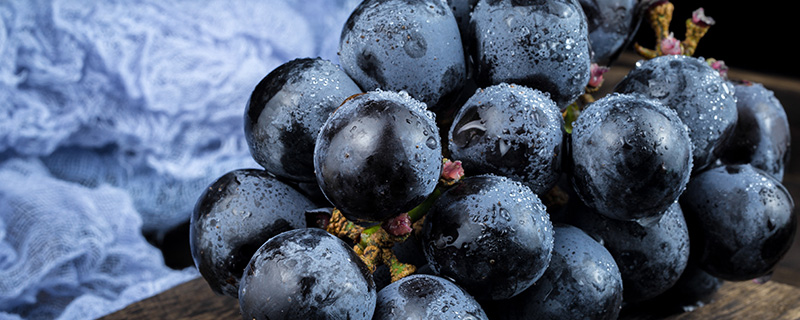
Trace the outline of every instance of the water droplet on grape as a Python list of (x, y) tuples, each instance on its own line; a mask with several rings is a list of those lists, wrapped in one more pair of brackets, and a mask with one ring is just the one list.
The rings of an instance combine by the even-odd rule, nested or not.
[(430, 148), (431, 149), (436, 149), (438, 145), (437, 141), (436, 140), (433, 136), (429, 136), (426, 142), (426, 146)]

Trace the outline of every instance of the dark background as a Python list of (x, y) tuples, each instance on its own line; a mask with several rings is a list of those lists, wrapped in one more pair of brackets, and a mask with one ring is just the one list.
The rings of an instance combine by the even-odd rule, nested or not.
[[(700, 7), (704, 8), (706, 15), (712, 17), (716, 22), (701, 40), (694, 56), (722, 60), (731, 68), (742, 69), (796, 78), (800, 78), (800, 62), (797, 58), (798, 37), (800, 15), (782, 2), (770, 1), (753, 1), (741, 2), (713, 0), (699, 1), (671, 1), (675, 7), (673, 18), (670, 29), (678, 40), (683, 40), (685, 32), (685, 20), (691, 17), (691, 12)], [(644, 20), (633, 40), (649, 48), (653, 48), (655, 40), (654, 32)]]

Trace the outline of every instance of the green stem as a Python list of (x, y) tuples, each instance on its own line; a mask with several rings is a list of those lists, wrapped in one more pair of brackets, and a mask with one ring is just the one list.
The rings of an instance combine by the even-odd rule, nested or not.
[(437, 199), (441, 196), (442, 192), (442, 186), (437, 186), (433, 192), (429, 195), (423, 203), (412, 209), (408, 213), (409, 218), (412, 224), (422, 218), (429, 210)]

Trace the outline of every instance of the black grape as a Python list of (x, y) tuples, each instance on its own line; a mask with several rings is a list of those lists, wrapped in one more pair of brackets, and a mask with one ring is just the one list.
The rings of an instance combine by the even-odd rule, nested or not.
[(568, 214), (568, 222), (580, 228), (601, 241), (615, 259), (622, 276), (625, 302), (632, 303), (650, 299), (664, 292), (675, 284), (687, 266), (690, 248), (690, 239), (688, 226), (680, 206), (676, 201), (659, 217), (645, 221), (622, 221), (608, 218), (598, 214), (587, 208), (574, 210)]
[(448, 5), (451, 7), (454, 16), (461, 32), (462, 40), (466, 40), (468, 36), (468, 31), (470, 20), (471, 13), (476, 4), (478, 0), (447, 0)]
[(638, 95), (611, 94), (589, 105), (575, 122), (571, 142), (572, 179), (575, 190), (586, 205), (611, 218), (622, 220), (630, 220), (657, 217), (676, 201), (685, 188), (690, 176), (692, 165), (692, 146), (686, 128), (674, 111), (657, 101)]
[(794, 204), (791, 196), (785, 187), (768, 174), (747, 164), (741, 165), (726, 165), (707, 170), (693, 178), (690, 182), (685, 193), (681, 198), (692, 233), (692, 250), (697, 251), (699, 266), (711, 275), (727, 280), (735, 281), (752, 279), (770, 274), (775, 266), (790, 248), (796, 232), (797, 218), (793, 212)]
[(459, 29), (453, 13), (443, 0), (365, 0), (351, 14), (342, 31), (339, 46), (339, 58), (343, 68), (366, 91), (378, 89), (398, 91), (405, 90), (413, 97), (425, 103), (433, 110), (448, 106), (453, 98), (457, 96), (466, 79), (466, 66)]
[(494, 84), (504, 83), (514, 83), (547, 92), (562, 110), (583, 94), (590, 77), (590, 52), (586, 17), (577, 0), (479, 0), (472, 12), (471, 22), (472, 48), (476, 67), (478, 84), (483, 87)]
[(372, 277), (367, 267), (351, 248), (340, 239), (321, 229), (310, 228), (286, 231), (272, 238), (263, 244), (249, 262), (241, 281), (239, 292), (239, 301), (242, 318), (246, 320), (257, 319), (371, 319), (375, 308), (377, 295)]
[(245, 135), (252, 157), (269, 172), (284, 179), (301, 182), (315, 182), (313, 168), (313, 153), (315, 141), (321, 127), (328, 117), (347, 97), (361, 92), (358, 86), (336, 65), (327, 60), (306, 58), (293, 60), (283, 64), (264, 77), (254, 89), (247, 105), (244, 117)]
[(610, 65), (619, 55), (635, 34), (642, 20), (637, 0), (579, 0), (582, 8), (587, 17), (590, 45), (593, 52), (592, 61), (602, 65)]
[(553, 253), (549, 266), (542, 277), (532, 286), (520, 294), (510, 299), (499, 301), (492, 306), (493, 319), (617, 319), (621, 309), (623, 297), (623, 285), (620, 271), (609, 251), (583, 231), (575, 227), (562, 224), (555, 224), (555, 237)]
[(239, 169), (227, 173), (208, 186), (198, 199), (190, 220), (190, 244), (193, 260), (200, 273), (215, 293), (237, 298), (239, 281), (250, 258), (263, 243), (275, 235), (288, 230), (306, 227), (304, 211), (313, 207), (312, 202), (293, 189), (262, 170), (250, 169)]
[(544, 272), (549, 262), (553, 246), (553, 229), (545, 208), (539, 199), (527, 186), (505, 177), (490, 175), (478, 175), (464, 179), (440, 196), (426, 215), (422, 231), (423, 249), (433, 273), (452, 279), (479, 300), (494, 299), (505, 299), (515, 296), (533, 284)]
[(733, 86), (722, 79), (717, 71), (711, 68), (703, 59), (680, 55), (667, 55), (641, 62), (615, 86), (615, 91), (623, 93), (640, 93), (661, 102), (666, 106), (675, 110), (683, 123), (688, 127), (693, 147), (693, 170), (697, 172), (714, 162), (719, 156), (719, 149), (733, 130), (737, 120), (736, 102)]
[(414, 274), (403, 278), (389, 285), (378, 292), (376, 309), (373, 319), (379, 320), (400, 319), (438, 319), (442, 320), (451, 319), (488, 319), (480, 304), (464, 290), (449, 280), (434, 275)]
[(689, 262), (681, 277), (678, 280), (672, 287), (662, 294), (645, 303), (644, 305), (667, 311), (678, 312), (689, 311), (711, 301), (714, 295), (720, 288), (724, 284), (723, 280), (713, 276), (702, 270), (691, 256)]
[(348, 100), (328, 119), (318, 137), (314, 155), (314, 166), (320, 187), (327, 199), (349, 219), (358, 220), (378, 221), (409, 210), (420, 204), (436, 188), (442, 167), (442, 150), (433, 113), (425, 109), (425, 105), (406, 94), (378, 90), (354, 97)]
[(557, 106), (545, 93), (522, 86), (505, 83), (478, 90), (459, 111), (449, 132), (451, 158), (460, 160), (472, 175), (488, 173), (506, 176), (525, 183), (537, 196), (551, 189), (557, 181), (561, 173), (561, 162), (564, 148), (562, 128), (563, 119)]
[(783, 106), (775, 97), (772, 91), (757, 83), (744, 83), (735, 85), (735, 96), (737, 100), (738, 119), (733, 133), (724, 149), (721, 159), (724, 163), (735, 164), (742, 164), (747, 163), (770, 174), (779, 181), (783, 180), (784, 170), (789, 160), (791, 136), (789, 122)]

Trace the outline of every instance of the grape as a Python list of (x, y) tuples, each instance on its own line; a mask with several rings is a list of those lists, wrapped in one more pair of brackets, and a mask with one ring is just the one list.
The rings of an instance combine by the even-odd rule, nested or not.
[(199, 198), (190, 219), (190, 244), (193, 260), (200, 273), (215, 293), (237, 298), (239, 282), (247, 263), (259, 247), (270, 238), (284, 231), (306, 227), (304, 211), (314, 206), (311, 202), (299, 193), (262, 170), (250, 169), (239, 169), (227, 173), (209, 185)]
[(661, 309), (672, 309), (676, 311), (685, 311), (699, 306), (710, 301), (714, 295), (723, 284), (723, 280), (713, 276), (702, 270), (691, 256), (686, 268), (681, 276), (675, 284), (665, 292), (652, 300), (652, 304), (656, 305)]
[(443, 0), (365, 0), (355, 9), (347, 21), (342, 31), (339, 46), (339, 59), (345, 71), (365, 90), (381, 89), (398, 91), (405, 90), (413, 97), (427, 104), (433, 111), (448, 105), (452, 99), (457, 96), (466, 79), (466, 67), (459, 29), (452, 11)]
[(331, 203), (335, 205), (348, 220), (359, 220), (378, 221), (409, 210), (420, 204), (434, 190), (441, 172), (442, 154), (438, 131), (433, 114), (425, 109), (425, 105), (405, 94), (378, 90), (350, 98), (327, 120), (318, 137), (314, 155), (314, 166), (320, 188)]
[(466, 39), (468, 35), (468, 31), (470, 20), (471, 13), (476, 4), (478, 0), (447, 0), (448, 4), (451, 8), (460, 30), (462, 41)]
[(580, 228), (601, 241), (615, 259), (622, 276), (625, 302), (632, 303), (650, 299), (662, 293), (674, 285), (686, 267), (689, 259), (690, 239), (687, 224), (679, 203), (673, 203), (661, 216), (647, 221), (623, 221), (607, 218), (587, 208), (576, 210), (568, 213), (568, 222)]
[(737, 120), (736, 100), (733, 87), (724, 81), (703, 59), (680, 55), (667, 55), (642, 62), (617, 84), (615, 91), (623, 93), (640, 93), (657, 100), (676, 111), (679, 117), (688, 128), (693, 146), (693, 155), (694, 171), (698, 172), (716, 160), (721, 146), (733, 130)]
[(585, 204), (608, 217), (621, 220), (629, 220), (658, 217), (679, 198), (689, 180), (692, 165), (691, 143), (686, 129), (674, 111), (654, 100), (638, 95), (611, 94), (589, 105), (575, 122), (571, 141), (572, 181), (576, 191)]
[(741, 164), (748, 163), (770, 174), (779, 181), (783, 180), (784, 170), (789, 160), (789, 154), (791, 136), (788, 118), (782, 105), (775, 97), (773, 92), (766, 88), (761, 84), (756, 83), (752, 84), (736, 84), (735, 89), (735, 96), (737, 100), (738, 120), (733, 133), (724, 149), (721, 159), (724, 163), (733, 164)]
[(415, 274), (405, 277), (391, 284), (378, 292), (377, 303), (374, 319), (438, 319), (442, 320), (451, 319), (488, 319), (480, 304), (469, 294), (455, 284), (441, 277), (430, 275)]
[(422, 230), (423, 250), (431, 268), (436, 274), (450, 278), (479, 300), (494, 299), (506, 299), (518, 294), (533, 284), (544, 272), (549, 262), (553, 246), (553, 229), (544, 206), (536, 195), (527, 187), (520, 183), (504, 177), (491, 175), (480, 175), (467, 178), (442, 194), (427, 213)]
[(343, 241), (321, 229), (308, 228), (286, 231), (270, 239), (261, 246), (249, 262), (241, 281), (239, 292), (239, 301), (242, 318), (246, 320), (255, 319), (371, 319), (375, 308), (377, 295), (372, 277), (367, 267), (351, 248), (347, 247)]
[(617, 57), (635, 34), (641, 21), (637, 4), (638, 0), (579, 0), (582, 8), (587, 17), (589, 34), (589, 40), (591, 48), (593, 52), (592, 61), (602, 65), (610, 65)]
[(337, 66), (327, 60), (306, 58), (293, 60), (283, 64), (264, 77), (254, 89), (247, 105), (244, 117), (246, 140), (254, 160), (274, 175), (294, 181), (307, 182), (316, 181), (313, 169), (313, 153), (315, 141), (321, 127), (331, 113), (348, 97), (361, 91), (355, 83)]
[[(315, 179), (314, 181), (310, 182), (295, 182), (287, 181), (287, 185), (288, 184), (292, 186), (310, 200), (316, 204), (320, 207), (327, 207), (331, 205), (329, 201), (325, 197)], [(313, 165), (312, 167), (312, 173), (313, 171)]]
[(497, 302), (492, 307), (496, 319), (616, 319), (620, 312), (623, 298), (623, 285), (619, 269), (610, 253), (599, 243), (578, 228), (563, 224), (555, 224), (555, 233), (553, 255), (549, 265), (543, 276), (531, 287), (513, 298)]
[(456, 115), (449, 133), (450, 149), (453, 159), (459, 159), (472, 174), (491, 173), (513, 178), (526, 184), (535, 194), (541, 194), (551, 189), (557, 181), (561, 172), (561, 157), (563, 153), (563, 119), (556, 104), (542, 92), (522, 86), (504, 83), (476, 91)]
[(478, 84), (483, 87), (504, 82), (522, 85), (549, 93), (558, 106), (563, 109), (582, 95), (590, 77), (590, 52), (586, 17), (577, 0), (479, 0), (474, 9), (471, 19), (472, 48), (476, 66)]
[(685, 193), (681, 198), (692, 233), (692, 250), (698, 251), (700, 267), (711, 275), (727, 280), (736, 281), (756, 278), (770, 274), (777, 263), (785, 254), (791, 245), (796, 232), (797, 219), (793, 212), (794, 204), (791, 196), (785, 187), (769, 175), (747, 164), (715, 167), (699, 174), (691, 180)]

